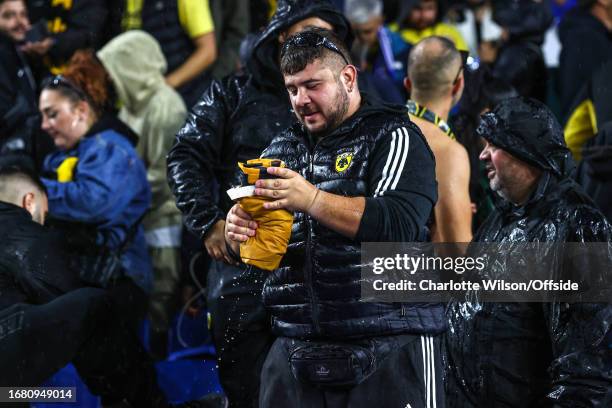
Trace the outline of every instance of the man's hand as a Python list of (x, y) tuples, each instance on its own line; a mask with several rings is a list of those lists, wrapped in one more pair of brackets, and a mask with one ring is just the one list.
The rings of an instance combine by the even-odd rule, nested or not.
[(227, 221), (225, 224), (225, 238), (231, 243), (233, 242), (238, 243), (247, 241), (249, 237), (254, 237), (258, 226), (256, 222), (252, 220), (251, 216), (241, 208), (239, 204), (235, 204), (230, 210), (227, 216)]
[(46, 55), (54, 42), (53, 38), (48, 37), (43, 40), (36, 42), (29, 42), (21, 46), (21, 51), (29, 55), (33, 56), (42, 57)]
[(236, 263), (231, 258), (227, 251), (224, 234), (225, 226), (225, 220), (220, 220), (215, 223), (204, 239), (204, 245), (209, 255), (215, 260), (231, 264)]
[(306, 213), (310, 210), (319, 192), (317, 188), (306, 180), (298, 173), (287, 168), (273, 167), (267, 168), (268, 173), (281, 178), (258, 180), (256, 183), (255, 195), (273, 198), (275, 201), (268, 202), (264, 204), (264, 208), (269, 209), (285, 209), (289, 211), (298, 211)]

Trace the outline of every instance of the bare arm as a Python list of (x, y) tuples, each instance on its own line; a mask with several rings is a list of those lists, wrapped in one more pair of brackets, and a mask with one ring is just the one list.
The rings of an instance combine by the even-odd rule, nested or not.
[(193, 39), (195, 50), (183, 64), (166, 76), (166, 82), (174, 88), (178, 88), (196, 77), (214, 63), (217, 56), (217, 52), (214, 32), (209, 32)]
[(436, 174), (438, 182), (438, 201), (434, 208), (435, 222), (432, 237), (432, 242), (470, 242), (472, 238), (472, 212), (469, 191), (469, 184), (470, 172), (469, 161), (466, 150), (460, 145), (454, 144), (441, 151), (437, 158)]

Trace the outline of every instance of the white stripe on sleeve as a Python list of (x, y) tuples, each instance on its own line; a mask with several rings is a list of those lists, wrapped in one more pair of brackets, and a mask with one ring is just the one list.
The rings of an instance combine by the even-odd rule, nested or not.
[(378, 196), (380, 189), (386, 180), (388, 176), (389, 166), (393, 160), (393, 156), (395, 152), (395, 148), (396, 142), (397, 131), (392, 132), (392, 140), (390, 149), (383, 171), (382, 176), (378, 184), (374, 194), (374, 197)]

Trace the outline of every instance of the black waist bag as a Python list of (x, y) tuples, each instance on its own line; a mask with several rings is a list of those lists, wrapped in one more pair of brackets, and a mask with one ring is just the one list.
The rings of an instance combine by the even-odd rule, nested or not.
[(351, 388), (361, 383), (373, 374), (378, 369), (385, 358), (402, 346), (402, 339), (408, 336), (389, 336), (345, 342), (314, 342), (293, 340), (288, 344), (289, 362), (293, 376), (302, 383), (321, 388)]

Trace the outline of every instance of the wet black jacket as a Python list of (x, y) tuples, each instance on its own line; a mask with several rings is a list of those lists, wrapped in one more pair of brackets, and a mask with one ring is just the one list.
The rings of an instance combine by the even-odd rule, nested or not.
[(0, 202), (0, 310), (17, 303), (43, 304), (62, 294), (79, 287), (78, 274), (68, 269), (63, 250), (60, 246), (61, 240), (53, 233), (33, 221), (29, 213), (25, 210), (12, 204)]
[(563, 21), (559, 24), (558, 31), (560, 41), (562, 45), (559, 64), (559, 86), (561, 98), (561, 116), (564, 122), (569, 118), (570, 110), (582, 86), (589, 81), (593, 72), (607, 61), (612, 60), (612, 32), (608, 31), (605, 25), (587, 11), (578, 8), (567, 13)]
[[(609, 407), (612, 402), (612, 349), (608, 348), (611, 341), (612, 306), (605, 304), (579, 303), (484, 303), (470, 299), (451, 302), (448, 309), (449, 330), (447, 334), (448, 399), (450, 407)], [(489, 141), (543, 170), (543, 174), (530, 198), (524, 205), (516, 206), (500, 199), (497, 211), (492, 214), (474, 237), (474, 242), (499, 243), (500, 248), (512, 242), (611, 242), (612, 227), (569, 175), (571, 168), (566, 160), (570, 154), (564, 146), (560, 126), (547, 123), (546, 117), (520, 118), (514, 115), (511, 122), (504, 115), (509, 105), (521, 103), (512, 100), (496, 110), (497, 123), (489, 122), (489, 128), (479, 129)], [(497, 268), (495, 279), (509, 279), (511, 271)], [(561, 267), (549, 270), (549, 279), (560, 279)], [(602, 275), (590, 278), (609, 283), (610, 278)], [(529, 141), (524, 143), (516, 135), (518, 130)]]
[[(408, 120), (405, 111), (371, 104), (365, 102), (359, 111), (331, 133), (315, 143), (310, 140), (302, 125), (297, 123), (281, 136), (277, 137), (263, 153), (263, 157), (283, 159), (289, 168), (298, 172), (321, 190), (334, 194), (351, 197), (366, 196), (366, 206), (356, 238), (351, 239), (327, 228), (303, 213), (296, 213), (288, 250), (279, 268), (272, 273), (264, 287), (264, 304), (271, 310), (273, 329), (277, 335), (301, 338), (339, 338), (407, 333), (422, 333), (437, 334), (445, 329), (443, 309), (440, 304), (369, 303), (361, 301), (361, 242), (413, 242), (422, 237), (426, 222), (436, 201), (435, 163), (432, 153), (418, 128)], [(341, 154), (349, 158), (349, 164), (347, 169), (338, 168), (338, 158)]]
[(51, 150), (52, 143), (49, 137), (40, 133), (40, 117), (37, 106), (37, 87), (35, 75), (25, 55), (18, 51), (15, 43), (9, 38), (0, 33), (0, 166), (17, 163), (23, 165), (33, 170), (41, 165), (45, 155)]
[(290, 126), (295, 120), (278, 66), (278, 35), (285, 29), (304, 18), (317, 16), (333, 24), (341, 38), (350, 38), (349, 24), (342, 14), (327, 1), (318, 0), (295, 2), (279, 2), (279, 8), (269, 25), (257, 40), (247, 63), (247, 74), (230, 75), (221, 81), (214, 80), (202, 98), (192, 109), (185, 125), (178, 134), (175, 143), (168, 156), (168, 177), (171, 188), (177, 200), (177, 206), (184, 213), (186, 226), (199, 237), (203, 238), (209, 229), (219, 220), (223, 220), (232, 203), (225, 192), (232, 186), (239, 184), (237, 162), (257, 158), (274, 137)]

